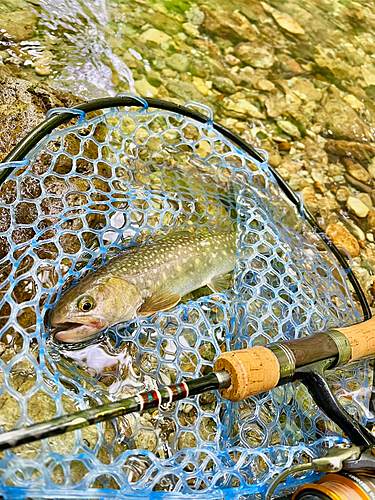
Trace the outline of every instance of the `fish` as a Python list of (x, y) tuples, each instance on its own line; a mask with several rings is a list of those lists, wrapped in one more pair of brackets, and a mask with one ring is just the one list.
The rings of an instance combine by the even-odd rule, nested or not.
[(54, 337), (60, 342), (73, 343), (83, 342), (92, 338), (108, 327), (127, 322), (139, 316), (148, 316), (158, 312), (170, 309), (177, 305), (183, 296), (207, 284), (215, 292), (220, 292), (229, 288), (232, 280), (231, 272), (235, 268), (236, 256), (236, 230), (229, 230), (216, 230), (206, 233), (178, 231), (138, 246), (131, 246), (109, 260), (101, 267), (91, 272), (61, 296), (51, 313), (50, 323)]

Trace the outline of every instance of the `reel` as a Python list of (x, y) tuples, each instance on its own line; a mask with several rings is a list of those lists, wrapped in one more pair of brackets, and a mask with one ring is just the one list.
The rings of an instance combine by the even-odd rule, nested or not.
[(337, 474), (327, 474), (315, 483), (308, 483), (299, 487), (292, 497), (292, 500), (375, 500), (375, 475), (370, 475), (366, 474), (341, 472)]

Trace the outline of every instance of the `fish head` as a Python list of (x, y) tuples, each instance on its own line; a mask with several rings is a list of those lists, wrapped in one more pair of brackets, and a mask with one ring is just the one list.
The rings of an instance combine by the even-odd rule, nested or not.
[(80, 283), (63, 294), (53, 310), (50, 319), (51, 327), (56, 329), (54, 333), (56, 339), (62, 342), (76, 343), (85, 341), (94, 337), (101, 331), (122, 321), (127, 321), (134, 317), (141, 301), (140, 295), (136, 287), (127, 281), (119, 278), (103, 278), (96, 282), (90, 280)]

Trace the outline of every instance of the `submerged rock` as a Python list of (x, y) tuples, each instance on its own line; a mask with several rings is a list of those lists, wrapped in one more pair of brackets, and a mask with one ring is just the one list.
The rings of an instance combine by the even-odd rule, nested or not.
[(329, 153), (340, 156), (350, 156), (358, 160), (366, 160), (375, 156), (375, 147), (369, 144), (357, 142), (353, 142), (341, 140), (328, 140), (325, 144), (325, 150)]
[(245, 16), (237, 12), (230, 13), (226, 12), (215, 12), (204, 6), (201, 7), (201, 12), (203, 12), (205, 17), (202, 25), (207, 31), (212, 32), (214, 36), (218, 36), (234, 41), (245, 40), (254, 41), (257, 37), (257, 33), (255, 29)]
[(1, 72), (1, 65), (0, 67), (0, 162), (4, 159), (11, 149), (17, 145), (19, 141), (39, 123), (44, 119), (48, 110), (57, 107), (71, 107), (83, 101), (63, 91), (51, 89), (43, 84), (35, 85), (28, 81), (7, 76), (5, 72)]
[(0, 14), (0, 37), (4, 39), (9, 38), (15, 42), (19, 42), (30, 39), (34, 34), (37, 18), (36, 14), (31, 10), (20, 10), (13, 12)]
[(179, 80), (168, 82), (167, 87), (168, 91), (175, 97), (179, 99), (185, 103), (192, 100), (205, 103), (203, 104), (208, 104), (202, 93), (200, 93), (194, 85), (188, 82), (179, 81)]
[(274, 51), (273, 47), (268, 45), (264, 43), (256, 42), (241, 43), (236, 47), (235, 52), (236, 56), (244, 62), (256, 68), (267, 69), (271, 68), (276, 60), (274, 55)]
[(371, 129), (357, 114), (351, 106), (337, 95), (331, 95), (326, 98), (321, 112), (317, 114), (317, 121), (322, 123), (326, 128), (329, 135), (334, 138), (358, 141), (365, 141), (374, 139)]
[(330, 224), (326, 229), (326, 234), (331, 238), (333, 242), (337, 247), (341, 247), (345, 249), (353, 258), (359, 256), (359, 244), (355, 237), (346, 229), (342, 226), (338, 224)]

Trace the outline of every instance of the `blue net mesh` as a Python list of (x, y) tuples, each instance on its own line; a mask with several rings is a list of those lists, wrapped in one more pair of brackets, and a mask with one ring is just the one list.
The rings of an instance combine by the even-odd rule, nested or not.
[[(1, 315), (0, 363), (1, 367), (0, 426), (5, 431), (154, 388), (210, 373), (215, 359), (222, 351), (310, 335), (314, 331), (361, 320), (342, 270), (304, 219), (279, 189), (266, 161), (260, 164), (215, 131), (210, 120), (206, 125), (168, 111), (152, 110), (112, 109), (73, 119), (70, 125), (55, 130), (30, 152), (1, 187), (0, 267)], [(273, 477), (286, 467), (321, 453), (323, 449), (342, 439), (339, 430), (317, 409), (303, 385), (289, 384), (235, 405), (221, 398), (217, 392), (209, 392), (162, 409), (143, 412), (1, 453), (1, 494), (9, 498), (141, 498), (261, 498)], [(205, 288), (188, 296), (176, 308), (111, 328), (93, 343), (77, 348), (56, 345), (48, 335), (47, 314), (67, 287), (128, 245), (148, 241), (175, 230), (208, 231), (215, 227), (224, 231), (237, 229), (237, 259), (232, 290), (216, 295)], [(371, 376), (365, 361), (334, 372), (329, 379), (338, 397), (352, 415), (367, 422)], [(285, 491), (312, 478), (310, 473), (288, 481)]]

